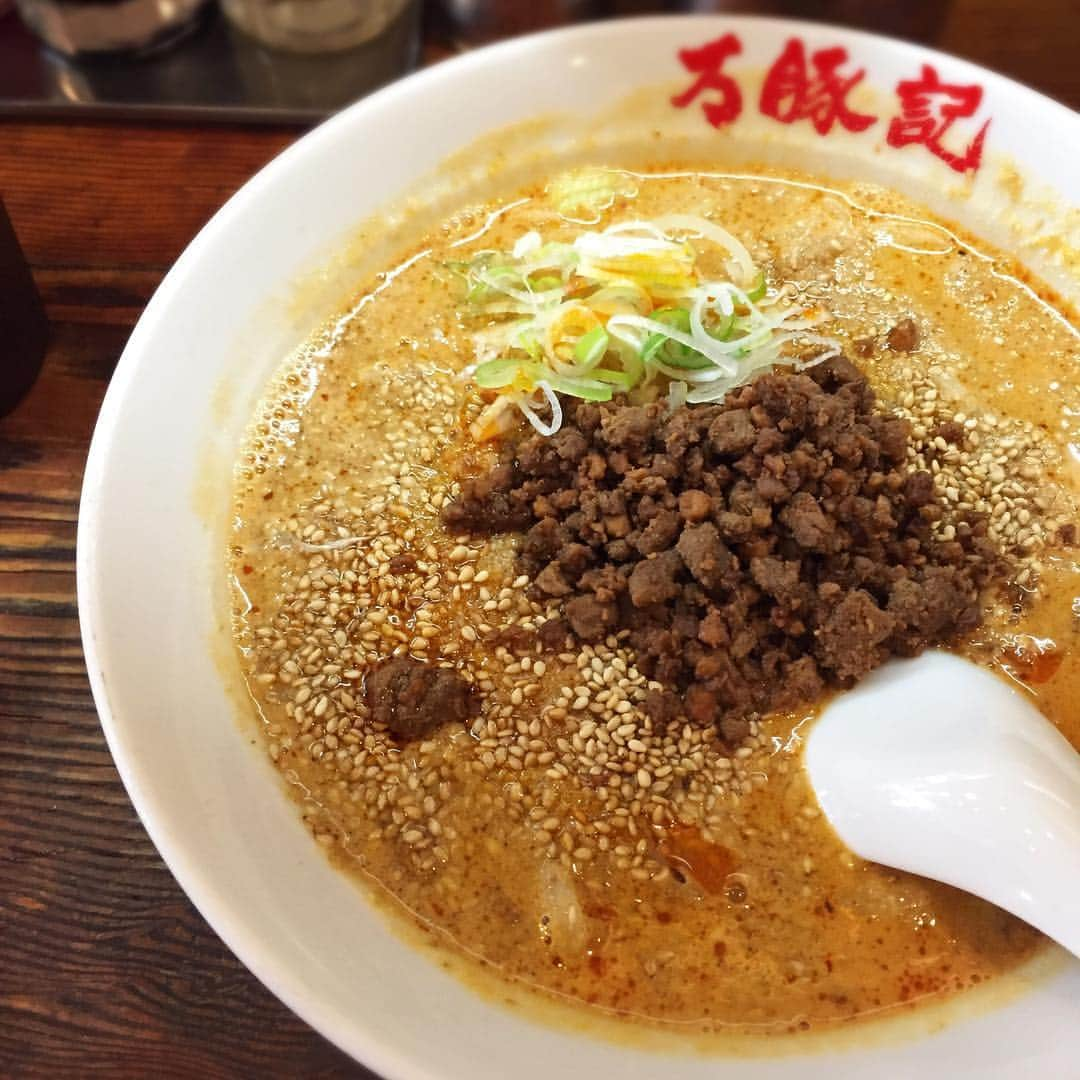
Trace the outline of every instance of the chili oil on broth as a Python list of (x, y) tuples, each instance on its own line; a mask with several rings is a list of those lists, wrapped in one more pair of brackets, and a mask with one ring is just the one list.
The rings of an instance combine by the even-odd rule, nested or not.
[[(480, 541), (448, 536), (437, 518), (459, 476), (488, 467), (494, 458), (465, 434), (477, 406), (460, 374), (474, 353), (448, 263), (484, 248), (507, 249), (528, 229), (570, 240), (583, 226), (562, 221), (536, 189), (505, 203), (467, 209), (401, 258), (333, 328), (286, 365), (270, 388), (238, 471), (230, 571), (236, 584), (236, 638), (270, 755), (299, 793), (315, 836), (347, 866), (381, 886), (450, 947), (524, 984), (619, 1015), (689, 1031), (771, 1032), (820, 1028), (938, 998), (1008, 972), (1037, 951), (1042, 938), (1009, 915), (953, 889), (859, 861), (842, 847), (820, 815), (798, 761), (803, 714), (768, 717), (734, 751), (690, 727), (665, 739), (650, 730), (639, 706), (647, 683), (619, 641), (573, 653), (537, 652), (528, 638), (549, 613), (528, 601), (507, 538)], [(837, 336), (867, 354), (856, 357), (887, 403), (912, 420), (920, 464), (935, 469), (943, 499), (996, 514), (996, 539), (1017, 561), (1017, 583), (990, 604), (987, 621), (967, 648), (1029, 686), (1048, 716), (1078, 744), (1076, 636), (1080, 570), (1051, 527), (1076, 516), (1069, 446), (1080, 444), (1076, 332), (1009, 262), (967, 246), (919, 210), (876, 189), (833, 192), (806, 181), (690, 174), (641, 176), (599, 223), (677, 212), (710, 213), (746, 243), (759, 266), (829, 306)], [(395, 651), (465, 670), (477, 685), (484, 710), (470, 730), (445, 726), (420, 742), (397, 747), (365, 714), (364, 672)], [(956, 462), (934, 445), (935, 424), (958, 415), (976, 447)], [(920, 324), (921, 343), (910, 355), (880, 347), (885, 331), (910, 315)]]

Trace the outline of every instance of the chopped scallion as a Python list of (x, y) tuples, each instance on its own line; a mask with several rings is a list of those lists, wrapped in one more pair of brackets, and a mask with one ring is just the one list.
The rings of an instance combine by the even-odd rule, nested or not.
[[(631, 393), (656, 379), (669, 380), (671, 406), (717, 400), (761, 371), (782, 364), (800, 369), (839, 353), (839, 343), (811, 331), (826, 317), (822, 311), (795, 306), (792, 295), (781, 288), (769, 298), (765, 273), (753, 265), (745, 245), (712, 221), (682, 213), (651, 221), (625, 220), (598, 231), (581, 231), (572, 242), (547, 241), (534, 229), (519, 238), (511, 252), (479, 251), (469, 261), (446, 263), (447, 268), (464, 281), (468, 310), (485, 320), (474, 332), (478, 361), (472, 376), (476, 386), (497, 395), (471, 427), (476, 439), (492, 438), (507, 430), (508, 419), (516, 410), (541, 434), (552, 434), (563, 421), (558, 394), (590, 401), (609, 401), (615, 392)], [(587, 209), (611, 205), (624, 173), (586, 169), (548, 190), (566, 208)], [(730, 279), (702, 280), (697, 253), (711, 243), (721, 250)]]
[(756, 303), (766, 296), (767, 286), (765, 275), (763, 271), (759, 270), (753, 282), (747, 292), (747, 299), (752, 302)]
[(574, 357), (580, 363), (589, 368), (600, 361), (606, 352), (609, 342), (609, 337), (602, 325), (598, 326), (580, 337), (574, 348)]

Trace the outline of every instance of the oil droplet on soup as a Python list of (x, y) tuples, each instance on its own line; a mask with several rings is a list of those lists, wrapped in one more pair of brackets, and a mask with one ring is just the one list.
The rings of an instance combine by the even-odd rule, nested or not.
[[(438, 518), (460, 475), (490, 468), (494, 452), (471, 441), (464, 418), (471, 392), (459, 373), (474, 357), (451, 265), (483, 249), (508, 250), (529, 230), (570, 242), (582, 227), (557, 217), (539, 189), (462, 214), (413, 249), (271, 385), (238, 468), (230, 572), (239, 583), (235, 634), (270, 756), (304, 795), (310, 827), (349, 871), (375, 878), (408, 911), (441, 934), (447, 948), (482, 958), (512, 979), (644, 1022), (767, 1034), (830, 1025), (952, 993), (1011, 970), (1040, 947), (1040, 935), (1000, 910), (948, 887), (863, 862), (844, 849), (822, 818), (799, 762), (804, 713), (763, 717), (736, 748), (691, 725), (657, 733), (644, 721), (641, 704), (649, 685), (623, 641), (555, 652), (536, 643), (545, 612), (528, 599), (511, 539), (449, 536)], [(1080, 744), (1077, 638), (1080, 572), (1074, 533), (1076, 468), (1067, 447), (1080, 441), (1077, 332), (1059, 303), (1007, 259), (972, 245), (919, 209), (883, 192), (835, 190), (800, 178), (684, 174), (629, 176), (600, 224), (685, 212), (708, 215), (740, 238), (770, 277), (831, 311), (830, 327), (889, 407), (911, 420), (919, 467), (934, 471), (942, 498), (990, 518), (995, 539), (1018, 568), (1006, 590), (988, 600), (983, 625), (963, 649), (1022, 684), (1074, 744)], [(371, 721), (364, 684), (373, 665), (395, 654), (469, 670), (482, 702), (478, 716), (401, 745)]]

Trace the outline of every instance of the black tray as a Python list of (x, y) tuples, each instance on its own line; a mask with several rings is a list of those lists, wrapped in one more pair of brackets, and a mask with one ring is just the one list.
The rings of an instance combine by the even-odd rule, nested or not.
[(346, 52), (303, 55), (269, 50), (233, 28), (214, 5), (208, 6), (192, 31), (172, 47), (150, 56), (117, 55), (71, 60), (45, 47), (25, 28), (14, 11), (0, 17), (0, 115), (69, 116), (73, 113), (102, 116), (310, 124), (411, 69), (417, 60), (419, 4), (412, 4), (376, 41)]

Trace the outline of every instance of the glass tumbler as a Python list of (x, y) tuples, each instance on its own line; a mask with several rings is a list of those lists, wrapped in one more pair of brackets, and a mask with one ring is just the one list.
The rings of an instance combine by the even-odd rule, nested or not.
[(345, 51), (362, 45), (380, 36), (414, 4), (416, 0), (221, 0), (223, 10), (234, 25), (266, 46), (290, 52), (319, 53)]
[(15, 0), (22, 19), (32, 31), (54, 49), (68, 56), (123, 52), (152, 52), (170, 45), (189, 31), (207, 0)]

